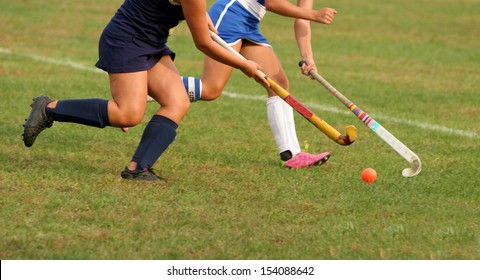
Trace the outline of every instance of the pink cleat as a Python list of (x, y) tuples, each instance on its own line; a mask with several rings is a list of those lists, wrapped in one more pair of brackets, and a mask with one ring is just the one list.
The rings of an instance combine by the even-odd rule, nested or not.
[(311, 154), (304, 152), (300, 152), (302, 153), (299, 153), (289, 160), (285, 162), (285, 166), (289, 168), (298, 168), (307, 167), (315, 165), (320, 165), (326, 162), (330, 158), (331, 154), (328, 152), (323, 153), (319, 154)]

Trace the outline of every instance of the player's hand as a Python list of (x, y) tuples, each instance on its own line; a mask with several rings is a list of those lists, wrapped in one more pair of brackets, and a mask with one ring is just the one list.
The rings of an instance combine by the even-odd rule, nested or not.
[(259, 83), (268, 88), (270, 86), (268, 82), (265, 78), (263, 74), (259, 71), (261, 68), (261, 66), (253, 61), (249, 60), (245, 60), (244, 68), (242, 66), (241, 71), (246, 75), (253, 78)]
[(318, 10), (317, 9), (315, 16), (315, 22), (317, 22), (325, 24), (330, 24), (333, 20), (336, 13), (337, 15), (337, 11), (335, 9), (331, 8), (323, 8)]
[(310, 71), (316, 71), (317, 69), (314, 60), (311, 58), (305, 58), (300, 61), (299, 66), (302, 74), (306, 76), (308, 76), (312, 79), (314, 78), (310, 76)]

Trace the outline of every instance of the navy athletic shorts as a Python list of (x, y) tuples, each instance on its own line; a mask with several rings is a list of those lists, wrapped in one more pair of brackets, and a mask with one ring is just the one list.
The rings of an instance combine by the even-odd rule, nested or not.
[(99, 59), (95, 66), (109, 73), (125, 73), (143, 71), (151, 69), (164, 55), (170, 55), (173, 61), (175, 57), (175, 53), (169, 49), (166, 44), (154, 45), (133, 37), (124, 37), (112, 36), (107, 32), (103, 32), (99, 41)]

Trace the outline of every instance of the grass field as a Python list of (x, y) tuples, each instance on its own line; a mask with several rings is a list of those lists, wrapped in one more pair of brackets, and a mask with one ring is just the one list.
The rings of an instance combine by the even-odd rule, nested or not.
[[(125, 134), (114, 128), (99, 129), (57, 122), (39, 137), (32, 148), (25, 148), (21, 138), (23, 121), (28, 115), (32, 97), (45, 94), (57, 99), (97, 97), (109, 98), (108, 77), (94, 68), (97, 57), (97, 41), (102, 29), (123, 0), (42, 1), (38, 0), (0, 1), (0, 175), (0, 259), (355, 259), (480, 259), (480, 180), (478, 176), (480, 152), (480, 31), (480, 0), (371, 1), (321, 1), (316, 7), (331, 6), (339, 12), (332, 26), (313, 25), (313, 44), (320, 73), (345, 95), (420, 156), (424, 165), (423, 171), (414, 178), (403, 178), (400, 173), (408, 164), (318, 83), (300, 75), (297, 65), (299, 57), (292, 31), (293, 21), (268, 13), (261, 27), (279, 56), (290, 79), (292, 94), (341, 132), (347, 124), (356, 125), (359, 139), (351, 146), (339, 146), (297, 114), (296, 121), (300, 142), (311, 152), (332, 151), (332, 158), (323, 166), (299, 170), (287, 170), (281, 166), (266, 117), (264, 89), (238, 71), (234, 72), (223, 96), (215, 102), (196, 102), (178, 131), (177, 139), (154, 167), (169, 181), (167, 186), (122, 181), (119, 174), (130, 159), (150, 116), (157, 108), (150, 102), (144, 122)], [(201, 75), (202, 55), (193, 45), (183, 22), (171, 37), (169, 46), (177, 52), (176, 64), (183, 75)], [(359, 174), (366, 167), (374, 167), (380, 176), (374, 184), (365, 184)]]

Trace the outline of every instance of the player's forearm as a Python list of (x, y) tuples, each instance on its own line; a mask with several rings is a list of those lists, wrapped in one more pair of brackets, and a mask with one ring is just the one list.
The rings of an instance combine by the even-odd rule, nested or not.
[(294, 29), (295, 37), (299, 51), (300, 51), (301, 58), (304, 60), (313, 60), (313, 53), (311, 45), (311, 33), (310, 22), (305, 20), (299, 20), (297, 19), (294, 24)]
[[(315, 11), (310, 8), (304, 8), (293, 4), (286, 0), (267, 0), (265, 6), (268, 11), (280, 15), (293, 18), (299, 18), (309, 20), (315, 20)], [(313, 0), (301, 0), (299, 1), (311, 1), (313, 4)]]
[[(297, 44), (302, 60), (313, 60), (313, 53), (311, 45), (311, 30), (310, 21), (303, 19), (299, 19), (297, 18), (294, 23), (294, 31)], [(312, 10), (314, 0), (297, 0), (297, 6), (304, 9)]]

